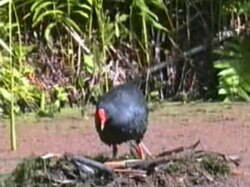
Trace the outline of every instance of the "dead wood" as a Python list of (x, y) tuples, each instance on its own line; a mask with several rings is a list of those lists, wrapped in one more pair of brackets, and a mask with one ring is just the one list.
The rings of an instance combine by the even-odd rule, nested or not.
[(156, 155), (156, 157), (160, 157), (164, 156), (178, 153), (182, 152), (186, 150), (193, 150), (200, 144), (200, 140), (197, 141), (193, 144), (187, 147), (183, 146), (175, 148), (174, 149), (165, 151), (160, 153)]

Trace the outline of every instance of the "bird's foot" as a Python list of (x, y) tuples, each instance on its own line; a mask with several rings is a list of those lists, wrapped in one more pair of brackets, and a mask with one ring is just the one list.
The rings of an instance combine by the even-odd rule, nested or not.
[(143, 144), (139, 143), (136, 147), (136, 151), (139, 158), (143, 160), (145, 160), (147, 157), (146, 151), (147, 152), (146, 150), (145, 152), (144, 145)]
[(136, 151), (139, 158), (143, 160), (147, 159), (146, 158), (146, 155), (141, 145), (139, 143), (136, 147)]
[(150, 151), (148, 149), (144, 144), (145, 143), (141, 142), (137, 145), (136, 150), (136, 151), (140, 159), (144, 160), (148, 157), (147, 156), (151, 157), (152, 155)]
[(152, 154), (143, 142), (140, 142), (140, 145), (144, 151), (148, 156), (152, 157)]

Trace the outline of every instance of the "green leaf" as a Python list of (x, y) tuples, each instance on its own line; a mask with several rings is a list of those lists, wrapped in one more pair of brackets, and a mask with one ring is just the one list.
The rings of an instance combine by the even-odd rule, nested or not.
[(155, 21), (151, 21), (152, 25), (156, 28), (160, 30), (162, 30), (168, 32), (168, 31), (164, 26), (159, 23)]
[(124, 14), (117, 16), (117, 22), (121, 23), (122, 22), (126, 21), (129, 17), (127, 14)]
[(237, 53), (241, 50), (240, 46), (238, 42), (225, 42), (225, 49), (229, 50), (227, 52), (231, 53), (232, 55), (236, 52)]
[(227, 60), (223, 59), (224, 60), (218, 60), (214, 62), (214, 67), (218, 69), (222, 69), (229, 68), (231, 67), (231, 63)]
[(223, 76), (234, 75), (236, 74), (236, 72), (234, 68), (226, 68), (228, 69), (224, 69), (218, 73), (219, 76)]
[(8, 45), (0, 38), (0, 46), (2, 46), (10, 55), (11, 53), (11, 51)]
[(229, 76), (225, 78), (224, 79), (226, 84), (233, 86), (238, 86), (239, 84), (239, 76), (237, 75), (233, 75), (235, 76)]
[(87, 1), (92, 7), (93, 3), (93, 0), (87, 0)]
[(86, 69), (88, 72), (89, 73), (93, 73), (94, 69), (93, 56), (91, 55), (84, 55), (84, 64), (86, 68)]
[(250, 82), (244, 81), (242, 81), (240, 85), (241, 85), (243, 89), (250, 93)]
[(10, 1), (8, 0), (1, 0), (0, 3), (0, 7), (8, 3)]
[(38, 17), (39, 15), (43, 13), (43, 11), (47, 11), (46, 8), (51, 5), (53, 5), (53, 2), (49, 1), (48, 2), (44, 2), (37, 6), (34, 10), (34, 14), (32, 20), (35, 21)]
[(9, 102), (11, 102), (12, 96), (10, 92), (4, 88), (0, 88), (0, 96), (1, 94), (3, 98)]
[(37, 1), (33, 1), (31, 8), (31, 11), (35, 11), (35, 10), (37, 7), (37, 5), (38, 7), (40, 3), (44, 2), (44, 0), (35, 0)]
[(224, 88), (220, 88), (218, 92), (219, 95), (227, 95), (228, 93), (228, 91)]
[(55, 17), (56, 16), (62, 15), (64, 14), (63, 11), (59, 10), (49, 10), (39, 15), (37, 19), (33, 22), (32, 26), (34, 27), (41, 21), (46, 17), (49, 16)]
[(72, 11), (74, 12), (72, 13), (77, 14), (83, 17), (84, 18), (89, 18), (89, 15), (88, 14), (84, 12), (79, 10)]
[(44, 33), (46, 41), (49, 43), (51, 42), (51, 30), (58, 24), (56, 23), (51, 23), (46, 27), (45, 32), (46, 33)]
[(60, 107), (60, 100), (56, 100), (54, 103), (54, 107), (57, 109), (61, 108)]
[(118, 24), (115, 24), (115, 35), (118, 39), (120, 37), (120, 33), (119, 26)]
[(248, 94), (245, 90), (240, 87), (239, 86), (238, 91), (239, 96), (240, 96), (245, 100), (248, 102), (250, 101), (250, 98)]
[(60, 21), (70, 28), (74, 28), (77, 32), (82, 33), (82, 31), (75, 21), (67, 17), (62, 17), (61, 16)]
[(78, 3), (77, 6), (78, 7), (85, 9), (89, 11), (91, 11), (91, 6), (85, 5), (87, 4), (82, 4)]

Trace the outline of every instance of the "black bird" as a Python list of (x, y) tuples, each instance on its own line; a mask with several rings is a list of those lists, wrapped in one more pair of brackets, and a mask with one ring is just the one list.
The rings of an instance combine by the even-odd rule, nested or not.
[(96, 105), (95, 120), (95, 125), (101, 141), (113, 148), (113, 158), (117, 157), (118, 150), (117, 145), (125, 142), (132, 141), (136, 142), (136, 150), (140, 158), (145, 159), (146, 153), (150, 154), (146, 147), (142, 142), (144, 135), (147, 130), (148, 122), (148, 110), (147, 103), (142, 93), (134, 84), (130, 83), (124, 83), (115, 87), (105, 94), (100, 98)]

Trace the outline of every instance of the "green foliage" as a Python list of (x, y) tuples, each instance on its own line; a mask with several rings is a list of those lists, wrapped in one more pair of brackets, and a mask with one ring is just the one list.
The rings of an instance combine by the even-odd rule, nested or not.
[(235, 13), (239, 14), (248, 12), (250, 9), (250, 4), (248, 0), (236, 0), (238, 1), (232, 0), (225, 0), (227, 1), (223, 1), (223, 5), (222, 7), (225, 12), (234, 13)]
[[(34, 157), (28, 159), (24, 159), (22, 163), (18, 165), (14, 172), (13, 171), (13, 175), (10, 176), (6, 179), (5, 184), (7, 186), (11, 186), (17, 184), (19, 185), (17, 186), (32, 186), (38, 184), (46, 184), (46, 182), (48, 182), (43, 179), (37, 178), (36, 175), (37, 175), (36, 170), (41, 169), (43, 169), (43, 165), (44, 166), (40, 158), (32, 158)], [(30, 183), (30, 178), (34, 178), (34, 181), (31, 181), (34, 183)]]
[(35, 27), (44, 23), (47, 23), (45, 28), (44, 29), (44, 36), (46, 40), (50, 45), (53, 37), (52, 30), (57, 30), (56, 34), (57, 32), (59, 35), (60, 31), (58, 31), (64, 27), (67, 27), (72, 29), (80, 33), (82, 32), (81, 28), (83, 28), (83, 24), (79, 24), (73, 19), (71, 18), (77, 17), (77, 19), (79, 19), (83, 21), (89, 18), (89, 16), (91, 8), (89, 3), (87, 2), (81, 3), (83, 2), (71, 0), (63, 1), (43, 0), (39, 0), (37, 1), (33, 1), (32, 4), (31, 8), (32, 22), (32, 26)]
[(55, 113), (60, 111), (63, 105), (65, 105), (65, 103), (68, 103), (68, 95), (64, 87), (63, 87), (56, 85), (53, 90), (52, 97), (49, 96), (46, 91), (41, 92), (40, 108), (38, 112), (38, 115), (41, 117), (53, 117)]
[(222, 159), (212, 155), (207, 155), (202, 158), (201, 163), (200, 163), (202, 168), (207, 171), (207, 173), (211, 175), (216, 177), (223, 176), (227, 176), (230, 172), (230, 168), (227, 164), (225, 160)]
[[(31, 85), (26, 77), (26, 75), (33, 72), (33, 71), (32, 67), (28, 66), (28, 65), (20, 69), (20, 68), (13, 67), (12, 71), (9, 67), (9, 59), (5, 54), (4, 52), (0, 52), (0, 99), (1, 97), (0, 106), (2, 114), (9, 114), (10, 105), (12, 100), (14, 101), (15, 107), (15, 111), (17, 114), (20, 110), (20, 108), (17, 104), (18, 101), (22, 101), (26, 103), (30, 103), (31, 104), (35, 102), (34, 97), (34, 95), (35, 87)], [(10, 84), (11, 86), (11, 77), (13, 73), (14, 86), (13, 87), (13, 97), (12, 97)]]
[(216, 51), (221, 57), (223, 59), (215, 61), (214, 67), (220, 70), (218, 74), (219, 78), (219, 94), (224, 96), (226, 100), (236, 100), (240, 98), (250, 102), (250, 61), (249, 62), (250, 56), (249, 52), (250, 48), (250, 44), (249, 40), (245, 39), (237, 39), (236, 41), (226, 42), (223, 50)]
[[(8, 104), (11, 99), (10, 94), (10, 81), (7, 81), (11, 74), (6, 57), (11, 54), (13, 58), (14, 90), (15, 95), (14, 100), (16, 112), (21, 111), (23, 107), (17, 104), (21, 101), (33, 111), (50, 116), (69, 102), (69, 90), (76, 90), (78, 96), (75, 102), (81, 103), (80, 98), (86, 103), (97, 99), (103, 92), (108, 90), (112, 82), (114, 71), (128, 72), (130, 66), (138, 69), (139, 73), (144, 72), (147, 68), (155, 63), (154, 48), (158, 39), (160, 51), (160, 61), (164, 61), (169, 56), (163, 57), (166, 51), (172, 57), (179, 56), (186, 47), (200, 45), (202, 37), (196, 38), (200, 33), (211, 32), (211, 37), (221, 29), (223, 20), (244, 14), (249, 11), (249, 2), (245, 0), (208, 1), (204, 0), (198, 1), (173, 1), (151, 0), (118, 1), (88, 0), (84, 1), (76, 0), (68, 0), (64, 1), (56, 0), (12, 0), (12, 23), (8, 25), (8, 0), (0, 0), (0, 58), (2, 70), (0, 74), (3, 78), (0, 82), (0, 95), (2, 99), (0, 106), (3, 112), (8, 112)], [(226, 47), (222, 61), (215, 62), (215, 66), (219, 71), (220, 87), (219, 93), (229, 99), (236, 99), (240, 96), (248, 100), (248, 77), (244, 78), (238, 76), (241, 71), (235, 64), (241, 64), (233, 61), (241, 61), (245, 55), (240, 55), (243, 50)], [(191, 68), (185, 63), (175, 63), (172, 69), (167, 67), (175, 77), (171, 85), (167, 85), (169, 80), (159, 81), (158, 77), (151, 78), (148, 85), (155, 90), (145, 91), (148, 95), (157, 100), (164, 96), (164, 87), (166, 92), (172, 87), (177, 90), (172, 91), (180, 93), (182, 84), (178, 79), (187, 79), (191, 77), (192, 71), (197, 71), (196, 65), (190, 64)], [(62, 75), (68, 68), (70, 73), (65, 77), (70, 80), (65, 84), (60, 80), (54, 80), (57, 68), (62, 68)], [(13, 52), (8, 45), (10, 27), (14, 33), (11, 37)], [(32, 83), (25, 77), (30, 74), (36, 74), (36, 80)], [(234, 57), (226, 58), (227, 50), (235, 52)], [(133, 50), (133, 54), (122, 47), (126, 45)], [(183, 88), (192, 87), (183, 83)], [(196, 80), (187, 80), (186, 82), (199, 82)], [(192, 72), (196, 76), (201, 72)], [(165, 70), (163, 77), (168, 77)], [(74, 89), (67, 89), (70, 85)], [(44, 82), (45, 86), (40, 87)], [(47, 75), (46, 79), (42, 75)]]

